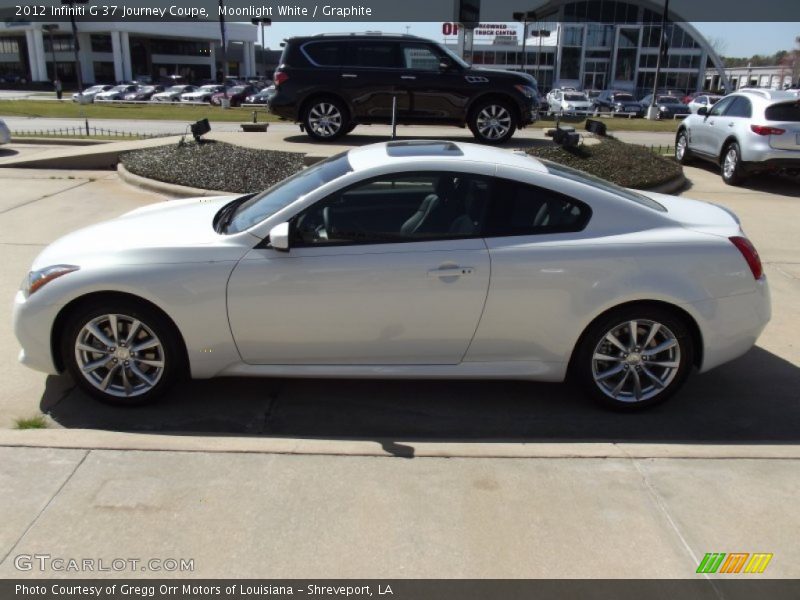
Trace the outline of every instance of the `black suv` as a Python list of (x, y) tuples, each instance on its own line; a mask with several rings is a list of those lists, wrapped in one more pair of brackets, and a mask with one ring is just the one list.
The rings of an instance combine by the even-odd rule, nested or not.
[(352, 131), (357, 124), (391, 123), (394, 104), (396, 100), (396, 122), (403, 124), (449, 124), (468, 127), (479, 141), (493, 145), (507, 141), (516, 130), (535, 121), (538, 95), (535, 79), (527, 74), (496, 70), (475, 69), (444, 47), (433, 41), (408, 35), (353, 34), (327, 34), (287, 39), (274, 79), (276, 93), (269, 103), (269, 110), (281, 118), (298, 122), (310, 137), (317, 140), (333, 140)]
[(622, 91), (608, 90), (603, 90), (594, 100), (594, 108), (600, 112), (632, 113), (638, 116), (643, 116), (644, 110), (642, 106), (634, 97), (631, 93)]

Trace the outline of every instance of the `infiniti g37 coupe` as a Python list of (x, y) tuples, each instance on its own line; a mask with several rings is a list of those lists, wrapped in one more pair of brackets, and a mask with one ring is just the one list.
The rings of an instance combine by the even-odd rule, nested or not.
[(757, 253), (731, 212), (711, 204), (652, 193), (639, 193), (527, 155), (468, 144), (432, 141), (407, 141), (376, 144), (350, 150), (307, 168), (261, 193), (244, 196), (178, 200), (151, 205), (76, 232), (53, 243), (39, 255), (15, 300), (14, 320), (23, 364), (48, 373), (68, 371), (85, 391), (108, 402), (137, 403), (157, 397), (180, 377), (247, 376), (388, 378), (487, 378), (559, 381), (572, 377), (597, 399), (615, 408), (636, 408), (654, 404), (676, 392), (694, 367), (703, 372), (741, 355), (753, 345), (771, 315), (768, 288)]

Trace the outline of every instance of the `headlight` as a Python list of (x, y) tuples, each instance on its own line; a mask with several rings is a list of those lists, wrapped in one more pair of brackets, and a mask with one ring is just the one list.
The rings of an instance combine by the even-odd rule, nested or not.
[(77, 271), (80, 267), (73, 265), (58, 264), (46, 267), (39, 270), (30, 272), (27, 277), (23, 282), (22, 289), (26, 296), (30, 296), (48, 283), (58, 278), (71, 272)]
[(658, 109), (663, 112), (667, 111), (669, 109), (665, 106), (659, 106)]
[(575, 107), (571, 104), (567, 104), (566, 107), (567, 110), (571, 110)]
[(535, 89), (529, 86), (523, 85), (515, 85), (514, 87), (524, 96), (529, 99), (532, 99), (536, 97), (536, 93)]

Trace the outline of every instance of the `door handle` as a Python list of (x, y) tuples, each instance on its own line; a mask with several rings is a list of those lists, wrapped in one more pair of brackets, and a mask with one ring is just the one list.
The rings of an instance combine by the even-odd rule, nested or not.
[(358, 76), (357, 74), (345, 73), (341, 74), (342, 79), (343, 78), (357, 78)]
[(410, 75), (403, 75), (402, 77), (401, 75), (401, 79), (406, 80), (416, 80), (416, 76)]
[(427, 272), (429, 277), (439, 278), (452, 277), (459, 277), (463, 275), (469, 275), (474, 273), (474, 267), (451, 266), (442, 268), (432, 269)]
[(733, 127), (734, 125), (734, 123), (733, 122), (729, 122), (728, 125), (728, 127)]

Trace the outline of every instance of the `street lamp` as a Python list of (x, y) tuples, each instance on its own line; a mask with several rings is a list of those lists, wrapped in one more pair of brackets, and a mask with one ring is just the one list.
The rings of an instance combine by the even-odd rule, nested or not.
[(56, 24), (42, 24), (42, 30), (47, 32), (49, 38), (51, 49), (51, 53), (53, 65), (53, 81), (59, 80), (58, 70), (58, 66), (54, 44), (53, 31), (59, 29), (59, 26)]
[(270, 26), (272, 22), (270, 18), (262, 17), (250, 19), (253, 25), (260, 25), (261, 35), (262, 59), (262, 65), (263, 71), (262, 75), (266, 77), (267, 69), (267, 62), (265, 42), (265, 33), (264, 26)]
[[(78, 93), (82, 95), (83, 88), (82, 71), (79, 56), (80, 49), (79, 44), (77, 26), (74, 14), (70, 10), (70, 18), (73, 37), (73, 50), (76, 72), (78, 88)], [(61, 4), (73, 7), (77, 4), (87, 4), (89, 0), (61, 0)], [(88, 121), (87, 123), (87, 133), (88, 131)]]
[(523, 55), (522, 68), (524, 73), (526, 71), (527, 63), (526, 43), (528, 22), (535, 19), (536, 15), (535, 11), (527, 11), (525, 12), (514, 12), (512, 15), (514, 20), (522, 23), (523, 27), (522, 53)]

